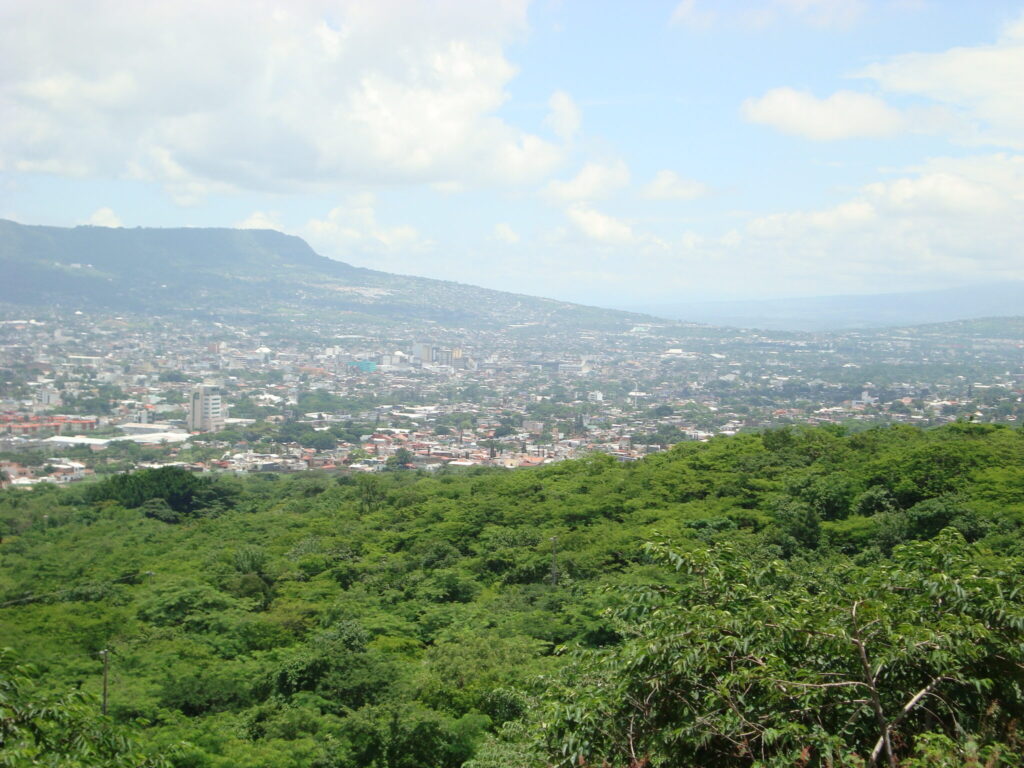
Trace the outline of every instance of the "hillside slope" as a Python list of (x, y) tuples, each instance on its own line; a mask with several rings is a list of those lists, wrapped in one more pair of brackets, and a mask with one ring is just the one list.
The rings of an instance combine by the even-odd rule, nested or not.
[[(969, 742), (1004, 751), (998, 766), (1019, 765), (1021, 744), (1004, 748), (1024, 710), (1020, 634), (1024, 621), (1024, 431), (958, 423), (932, 432), (899, 427), (846, 435), (835, 429), (786, 430), (686, 444), (627, 466), (601, 456), (533, 471), (343, 477), (309, 476), (204, 479), (175, 469), (118, 477), (90, 486), (0, 492), (0, 635), (53, 691), (100, 691), (102, 649), (112, 649), (109, 709), (118, 722), (149, 721), (139, 738), (167, 755), (187, 741), (174, 766), (457, 768), (473, 755), (477, 768), (630, 764), (625, 734), (658, 765), (793, 766), (807, 750), (835, 749), (835, 765), (854, 765), (878, 737), (876, 715), (863, 705), (850, 607), (863, 604), (869, 654), (886, 669), (877, 684), (879, 700), (891, 716), (900, 759), (938, 745), (951, 757), (901, 766), (964, 765)], [(907, 700), (933, 679), (941, 679), (941, 706), (898, 715)], [(632, 709), (651, 679), (666, 693), (648, 712)], [(646, 541), (666, 541), (676, 553), (661, 557)], [(562, 643), (585, 651), (578, 660), (555, 652)], [(669, 650), (658, 657), (652, 638)]]
[(652, 303), (631, 308), (669, 318), (720, 325), (790, 331), (834, 331), (848, 329), (868, 329), (902, 325), (919, 325), (967, 319), (1020, 315), (1021, 310), (1020, 297), (1024, 291), (1024, 283), (1016, 280), (995, 284), (964, 285), (953, 289), (860, 295), (841, 295), (797, 298), (707, 302)]
[(563, 327), (626, 328), (643, 316), (491, 290), (450, 282), (391, 274), (357, 267), (318, 255), (302, 239), (271, 230), (111, 228), (84, 226), (68, 228), (23, 225), (0, 219), (0, 302), (31, 306), (55, 306), (67, 309), (92, 308), (114, 311), (300, 315), (304, 313), (328, 311), (350, 313), (370, 321), (426, 320), (448, 325), (498, 326), (526, 322), (556, 324)]

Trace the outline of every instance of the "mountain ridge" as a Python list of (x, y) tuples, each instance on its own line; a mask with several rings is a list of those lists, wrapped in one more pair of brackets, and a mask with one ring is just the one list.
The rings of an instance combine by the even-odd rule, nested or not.
[(716, 325), (790, 331), (830, 331), (872, 329), (910, 325), (920, 325), (986, 318), (1019, 316), (1023, 310), (1019, 296), (1024, 295), (1024, 282), (1010, 281), (1002, 283), (979, 284), (943, 289), (872, 294), (848, 294), (772, 299), (728, 300), (708, 302), (652, 303), (632, 308), (662, 317)]
[(87, 226), (68, 228), (24, 224), (0, 219), (0, 267), (9, 277), (0, 288), (0, 301), (13, 304), (100, 308), (117, 311), (251, 312), (255, 306), (263, 313), (293, 313), (297, 308), (351, 312), (371, 320), (412, 319), (458, 325), (469, 323), (493, 326), (517, 323), (561, 323), (569, 327), (616, 327), (653, 319), (639, 313), (599, 308), (427, 278), (393, 274), (355, 266), (317, 254), (302, 238), (268, 229), (248, 230), (225, 228), (114, 228)]

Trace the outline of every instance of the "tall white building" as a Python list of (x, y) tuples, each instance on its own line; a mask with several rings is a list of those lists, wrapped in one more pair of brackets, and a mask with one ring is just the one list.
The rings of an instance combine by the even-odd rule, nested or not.
[(187, 423), (189, 431), (207, 432), (215, 431), (223, 428), (225, 422), (226, 412), (221, 396), (214, 387), (200, 385), (193, 389), (190, 396)]
[(38, 405), (48, 407), (59, 407), (63, 404), (60, 393), (57, 389), (50, 387), (41, 387), (36, 393), (36, 401)]
[(412, 357), (423, 363), (431, 363), (434, 359), (434, 349), (432, 344), (423, 342), (414, 342), (412, 346)]

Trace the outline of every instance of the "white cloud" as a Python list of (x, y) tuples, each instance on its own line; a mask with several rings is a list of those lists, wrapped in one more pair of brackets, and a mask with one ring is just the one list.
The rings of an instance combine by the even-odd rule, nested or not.
[(682, 178), (670, 170), (662, 170), (657, 173), (652, 181), (644, 188), (643, 193), (646, 198), (658, 200), (692, 200), (704, 196), (708, 191), (706, 186), (699, 182)]
[(630, 174), (628, 166), (620, 159), (607, 163), (589, 162), (571, 179), (564, 181), (553, 180), (545, 187), (545, 194), (552, 198), (563, 201), (577, 201), (594, 199), (604, 197), (629, 184)]
[(905, 132), (943, 134), (956, 143), (1024, 149), (1024, 58), (1024, 16), (1005, 27), (994, 44), (953, 48), (937, 53), (914, 53), (897, 56), (866, 67), (855, 76), (873, 81), (883, 93), (930, 102), (899, 109), (872, 95), (842, 90), (823, 99), (785, 86), (743, 103), (742, 112), (748, 121), (772, 126), (783, 132), (816, 140), (831, 140), (861, 137), (886, 137)]
[(24, 170), (71, 175), (125, 176), (164, 182), (181, 203), (192, 202), (219, 185), (260, 190), (335, 184), (341, 181), (451, 182), (512, 184), (537, 182), (561, 162), (562, 149), (495, 116), (515, 71), (503, 48), (526, 30), (525, 0), (500, 0), (483, 4), (424, 0), (313, 0), (296, 4), (277, 0), (183, 0), (173, 3), (123, 3), (118, 0), (86, 0), (70, 4), (54, 0), (0, 4), (0, 44), (6, 64), (0, 71), (0, 166)]
[(440, 181), (431, 184), (431, 188), (440, 193), (447, 195), (459, 194), (465, 190), (465, 186), (462, 182), (454, 181)]
[(590, 239), (607, 243), (620, 244), (633, 240), (633, 231), (630, 225), (614, 217), (597, 211), (582, 203), (576, 203), (567, 210), (567, 214), (570, 220), (581, 233)]
[[(557, 243), (556, 253), (572, 254), (577, 263), (593, 263), (595, 276), (579, 275), (574, 288), (564, 281), (566, 291), (588, 289), (619, 303), (624, 295), (673, 301), (749, 296), (823, 295), (847, 293), (885, 293), (1024, 278), (1024, 262), (1020, 257), (1020, 243), (1024, 241), (1024, 155), (995, 154), (983, 156), (933, 159), (865, 187), (828, 207), (755, 217), (715, 236), (688, 232), (664, 242), (637, 228), (580, 204), (573, 209), (571, 222), (592, 241), (629, 246), (629, 272), (622, 269), (620, 250), (589, 244)], [(613, 285), (604, 278), (608, 273), (619, 276)], [(557, 284), (554, 276), (544, 284)]]
[(777, 4), (791, 13), (813, 25), (825, 27), (847, 27), (858, 21), (866, 10), (866, 3), (862, 0), (776, 0)]
[(92, 213), (88, 220), (88, 224), (93, 226), (119, 228), (123, 226), (121, 219), (110, 207), (101, 207)]
[(931, 160), (899, 178), (867, 185), (853, 198), (828, 209), (770, 215), (749, 221), (735, 248), (741, 248), (744, 255), (734, 252), (738, 258), (757, 258), (744, 271), (764, 285), (797, 275), (819, 293), (853, 290), (884, 291), (944, 285), (959, 281), (974, 282), (1006, 278), (1024, 278), (1024, 264), (1019, 257), (1019, 244), (1024, 238), (1024, 156), (995, 155)]
[(759, 99), (748, 99), (742, 106), (743, 115), (748, 121), (771, 126), (785, 133), (821, 141), (865, 137), (881, 137), (894, 135), (906, 127), (905, 117), (900, 111), (890, 107), (877, 97), (849, 91), (839, 91), (821, 100), (811, 94), (784, 87), (771, 90)]
[(333, 208), (324, 219), (313, 219), (308, 222), (303, 233), (315, 248), (329, 255), (341, 257), (351, 253), (362, 254), (397, 254), (404, 257), (430, 247), (430, 242), (421, 236), (415, 228), (407, 225), (386, 226), (377, 221), (375, 196), (369, 192), (350, 196), (343, 204)]
[(755, 236), (765, 238), (782, 238), (792, 235), (796, 232), (828, 232), (836, 234), (870, 224), (878, 219), (875, 205), (861, 200), (846, 203), (821, 211), (775, 214), (751, 220), (747, 226), (749, 233)]
[(546, 123), (558, 137), (566, 141), (573, 139), (579, 131), (582, 119), (580, 110), (570, 95), (560, 90), (554, 92), (548, 102), (550, 112), (546, 119)]
[(670, 18), (670, 23), (678, 25), (688, 26), (694, 28), (703, 29), (709, 27), (715, 20), (715, 12), (702, 10), (697, 6), (697, 0), (682, 0), (674, 9)]
[(927, 98), (953, 111), (972, 125), (968, 133), (958, 132), (953, 138), (970, 143), (987, 143), (1019, 149), (1024, 147), (1024, 52), (1024, 15), (1015, 22), (1007, 26), (994, 44), (969, 47), (958, 47), (937, 53), (901, 55), (865, 68), (859, 75), (872, 80), (885, 91)]
[[(707, 29), (720, 19), (727, 23), (737, 24), (743, 27), (759, 29), (775, 23), (792, 20), (818, 27), (846, 28), (856, 24), (863, 16), (867, 8), (867, 0), (763, 0), (759, 3), (745, 2), (735, 9), (724, 3), (708, 3), (703, 0), (682, 0), (674, 8), (670, 18), (671, 24), (699, 29)], [(716, 11), (707, 9), (708, 5), (717, 7)]]
[(499, 241), (510, 244), (514, 244), (520, 242), (520, 236), (508, 223), (502, 222), (496, 225), (494, 231), (494, 237)]
[[(903, 169), (817, 209), (787, 211), (745, 219), (716, 232), (664, 232), (659, 221), (627, 220), (585, 201), (568, 206), (564, 228), (541, 235), (530, 255), (531, 270), (524, 274), (518, 259), (496, 264), (471, 276), (497, 287), (537, 294), (541, 285), (545, 294), (607, 304), (699, 301), (720, 298), (898, 292), (1024, 278), (1020, 246), (1024, 239), (1024, 154), (994, 154), (982, 156), (935, 159)], [(456, 265), (448, 273), (458, 275)]]
[(259, 229), (282, 230), (278, 215), (276, 212), (255, 211), (244, 219), (235, 223), (235, 227), (241, 229)]

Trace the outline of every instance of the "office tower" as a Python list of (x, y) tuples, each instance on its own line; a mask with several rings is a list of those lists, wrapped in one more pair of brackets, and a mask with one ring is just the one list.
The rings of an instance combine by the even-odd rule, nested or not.
[(223, 428), (225, 422), (226, 410), (222, 403), (221, 396), (214, 387), (200, 385), (193, 389), (190, 396), (187, 423), (189, 430), (203, 432), (215, 431)]

